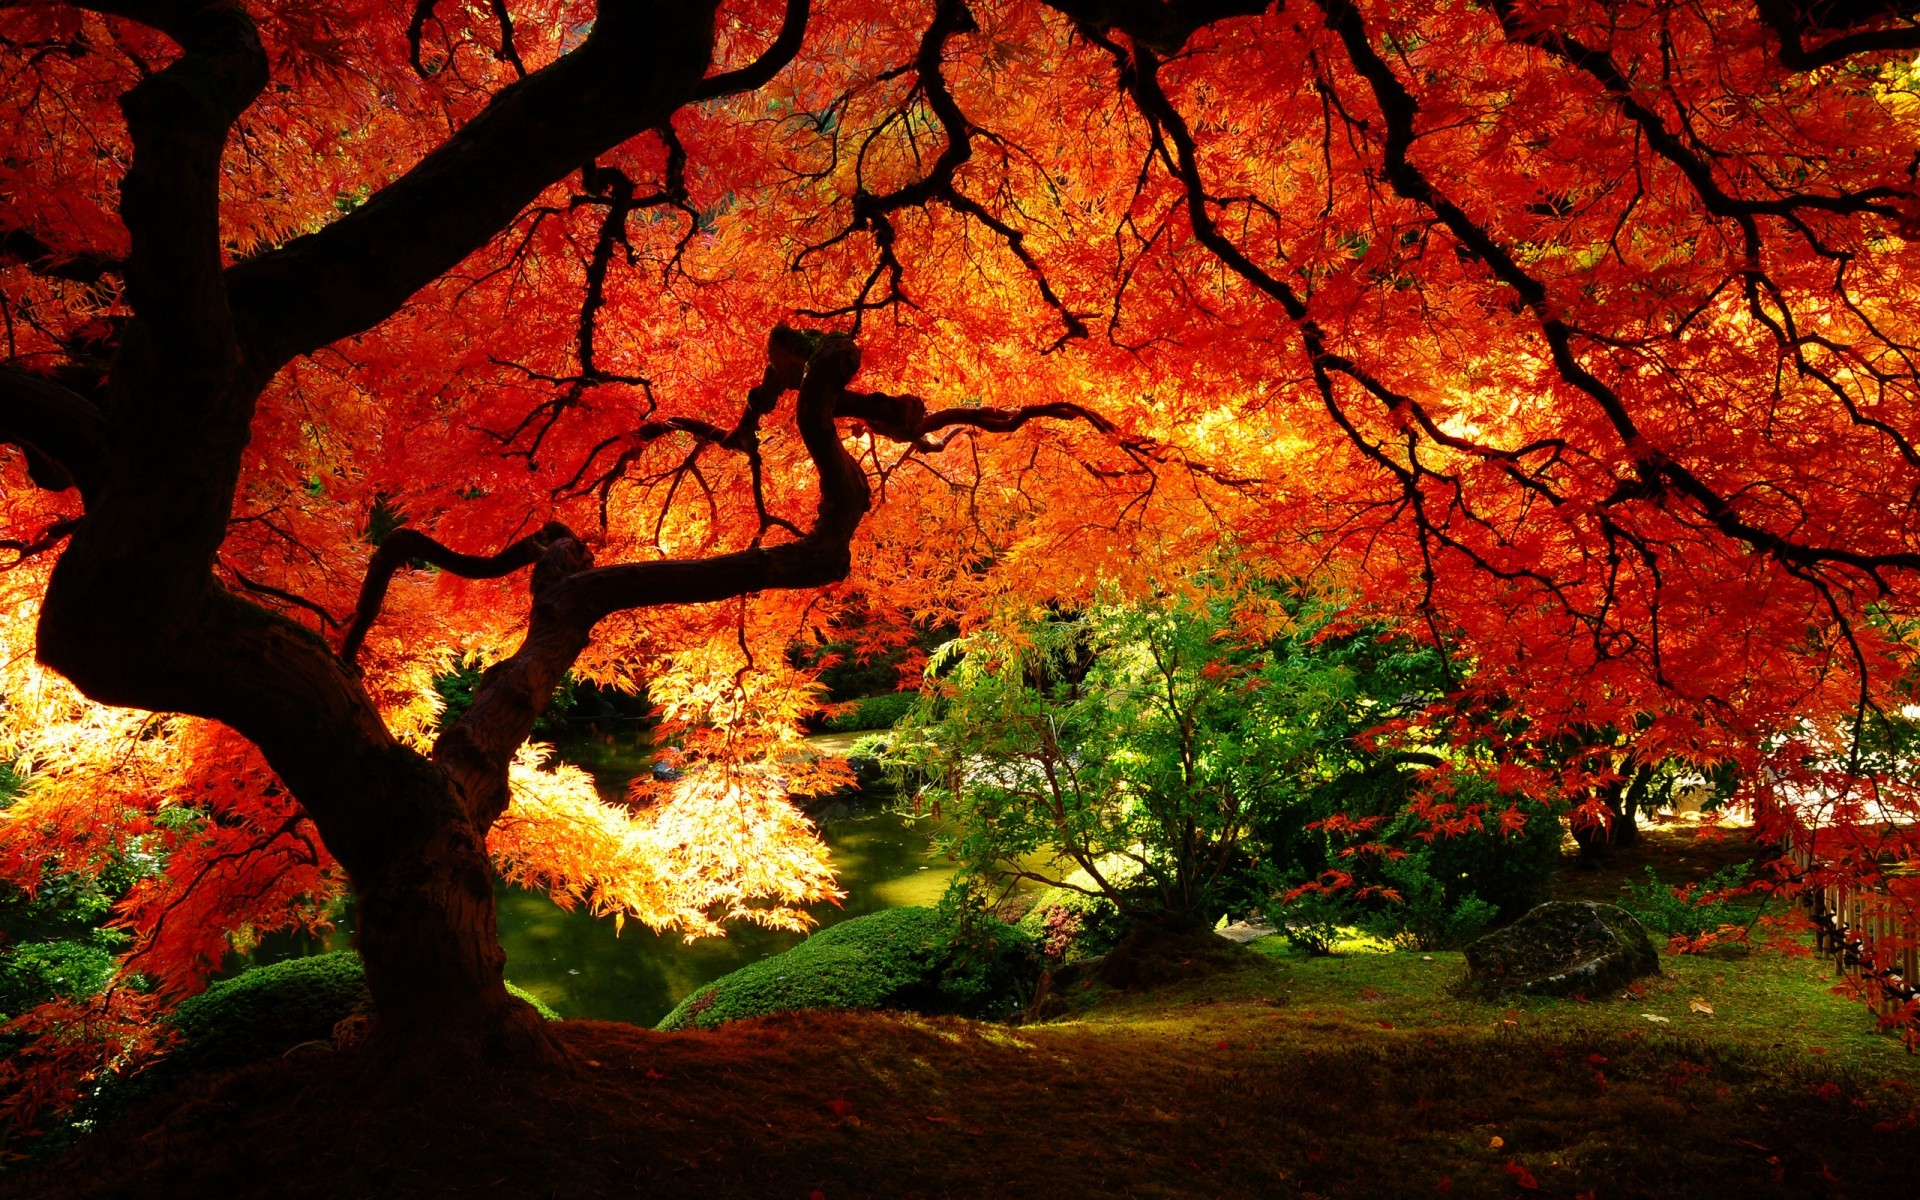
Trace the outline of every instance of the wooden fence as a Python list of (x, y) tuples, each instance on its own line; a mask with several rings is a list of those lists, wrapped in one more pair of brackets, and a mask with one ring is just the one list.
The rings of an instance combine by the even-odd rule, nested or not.
[(1844, 882), (1819, 882), (1820, 864), (1807, 843), (1796, 837), (1787, 848), (1798, 878), (1809, 881), (1798, 894), (1815, 927), (1817, 951), (1832, 959), (1836, 976), (1857, 981), (1870, 1007), (1883, 1022), (1902, 1025), (1909, 1053), (1920, 1044), (1920, 1015), (1914, 1002), (1920, 988), (1920, 927), (1911, 910), (1899, 904), (1883, 888)]

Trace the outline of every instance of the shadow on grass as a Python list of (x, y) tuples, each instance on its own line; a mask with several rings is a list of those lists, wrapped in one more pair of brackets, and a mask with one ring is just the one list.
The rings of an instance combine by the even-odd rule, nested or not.
[(559, 1028), (582, 1064), (572, 1076), (501, 1071), (479, 1078), (388, 1079), (375, 1086), (351, 1055), (319, 1054), (258, 1066), (179, 1094), (11, 1185), (18, 1196), (375, 1196), (1050, 1197), (1510, 1196), (1547, 1195), (1738, 1197), (1911, 1194), (1918, 1067), (1892, 1040), (1869, 1032), (1861, 1009), (1828, 994), (1815, 965), (1763, 956), (1738, 964), (1663, 958), (1667, 974), (1638, 998), (1500, 1006), (1453, 997), (1459, 956), (1404, 953), (1307, 960), (1281, 950), (1245, 955), (1228, 971), (1144, 993), (1088, 988), (1064, 1021), (1022, 1028), (880, 1014), (804, 1012), (674, 1036), (606, 1023), (568, 1022)]

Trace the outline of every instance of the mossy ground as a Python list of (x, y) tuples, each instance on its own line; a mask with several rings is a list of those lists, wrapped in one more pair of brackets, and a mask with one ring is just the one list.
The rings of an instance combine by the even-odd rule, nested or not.
[(350, 1054), (315, 1053), (253, 1067), (183, 1092), (11, 1184), (18, 1196), (429, 1196), (1034, 1197), (1403, 1196), (1518, 1196), (1530, 1178), (1544, 1195), (1785, 1197), (1910, 1195), (1920, 1060), (1869, 1028), (1860, 1008), (1829, 993), (1820, 963), (1761, 955), (1741, 962), (1663, 957), (1664, 975), (1639, 999), (1489, 1003), (1457, 997), (1458, 955), (1405, 953), (1309, 959), (1266, 941), (1227, 970), (1149, 992), (1077, 991), (1068, 1018), (1029, 1028), (873, 1013), (797, 1013), (678, 1035), (583, 1021), (558, 1026), (580, 1064), (572, 1075), (502, 1071), (477, 1079), (383, 1077)]

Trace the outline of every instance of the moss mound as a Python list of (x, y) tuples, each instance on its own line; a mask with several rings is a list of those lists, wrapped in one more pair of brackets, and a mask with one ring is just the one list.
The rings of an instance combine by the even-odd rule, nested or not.
[(1036, 966), (1028, 938), (1006, 923), (981, 915), (962, 924), (950, 913), (927, 907), (900, 907), (827, 927), (790, 951), (746, 966), (692, 993), (657, 1025), (661, 1031), (712, 1027), (731, 1021), (786, 1011), (814, 1009), (894, 1009), (991, 1018), (1010, 1015), (1021, 1004)]
[(334, 1026), (367, 1001), (362, 965), (354, 951), (342, 951), (253, 968), (182, 1002), (167, 1020), (182, 1039), (167, 1059), (171, 1071), (220, 1069), (280, 1055), (302, 1043), (330, 1039)]
[[(289, 960), (248, 970), (182, 1002), (164, 1021), (180, 1036), (166, 1055), (132, 1077), (112, 1077), (73, 1114), (83, 1129), (114, 1119), (134, 1102), (156, 1094), (182, 1080), (285, 1056), (291, 1051), (310, 1044), (331, 1046), (333, 1031), (342, 1020), (372, 1008), (359, 955), (349, 950)], [(559, 1015), (542, 1001), (509, 982), (507, 991), (531, 1005), (547, 1020), (560, 1020)]]
[[(335, 1026), (347, 1017), (371, 1007), (360, 956), (349, 950), (285, 961), (248, 970), (182, 1002), (167, 1019), (182, 1039), (166, 1060), (193, 1070), (222, 1069), (281, 1055), (303, 1043), (330, 1040)], [(509, 982), (508, 991), (534, 1007), (546, 1020), (559, 1020), (558, 1014), (540, 1000)]]

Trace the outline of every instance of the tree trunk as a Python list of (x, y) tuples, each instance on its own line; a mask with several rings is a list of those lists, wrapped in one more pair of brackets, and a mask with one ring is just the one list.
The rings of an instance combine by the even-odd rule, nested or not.
[(543, 1021), (530, 1006), (506, 993), (503, 977), (505, 955), (498, 939), (491, 870), (481, 837), (463, 815), (453, 815), (422, 844), (404, 848), (375, 871), (356, 878), (358, 946), (379, 1017), (376, 1036), (380, 1043), (407, 1049), (424, 1047), (487, 1060), (557, 1059), (561, 1056)]
[(1616, 780), (1605, 788), (1600, 797), (1607, 813), (1605, 824), (1574, 825), (1572, 832), (1583, 858), (1591, 859), (1601, 857), (1611, 850), (1636, 844), (1638, 839), (1637, 814), (1646, 790), (1645, 776), (1646, 768), (1642, 768), (1631, 784), (1625, 779)]

